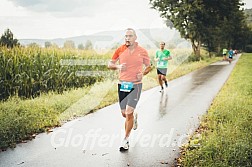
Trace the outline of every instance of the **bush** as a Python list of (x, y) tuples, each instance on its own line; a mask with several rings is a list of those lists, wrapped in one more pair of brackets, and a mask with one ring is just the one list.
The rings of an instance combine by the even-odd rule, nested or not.
[(252, 53), (252, 44), (248, 45), (246, 45), (245, 48), (245, 52)]
[(190, 55), (188, 58), (188, 62), (194, 62), (199, 61), (203, 58), (202, 57), (194, 55)]

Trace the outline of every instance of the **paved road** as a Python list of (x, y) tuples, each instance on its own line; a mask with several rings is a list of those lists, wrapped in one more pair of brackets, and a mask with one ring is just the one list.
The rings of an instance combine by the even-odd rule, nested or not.
[(159, 86), (142, 93), (139, 104), (137, 108), (139, 120), (139, 126), (137, 130), (132, 132), (130, 140), (130, 147), (129, 151), (123, 153), (118, 151), (123, 135), (123, 124), (124, 120), (121, 116), (118, 103), (109, 106), (102, 109), (97, 112), (67, 123), (48, 134), (44, 133), (39, 135), (33, 140), (23, 144), (18, 144), (14, 150), (9, 149), (4, 152), (0, 153), (0, 167), (59, 167), (86, 167), (108, 167), (114, 167), (133, 166), (131, 167), (151, 166), (156, 167), (171, 166), (179, 152), (179, 146), (186, 141), (188, 137), (198, 126), (201, 115), (205, 114), (211, 103), (214, 98), (227, 79), (239, 57), (229, 65), (228, 62), (218, 62), (179, 78), (170, 82), (169, 87), (164, 93), (159, 93)]

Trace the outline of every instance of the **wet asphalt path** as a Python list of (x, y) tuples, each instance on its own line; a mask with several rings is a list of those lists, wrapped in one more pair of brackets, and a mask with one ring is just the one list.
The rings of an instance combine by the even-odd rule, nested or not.
[(138, 115), (138, 129), (131, 132), (130, 145), (130, 149), (126, 152), (119, 152), (119, 148), (124, 132), (124, 120), (121, 116), (118, 103), (109, 106), (102, 109), (97, 112), (72, 121), (65, 124), (61, 127), (54, 129), (52, 133), (46, 134), (47, 133), (40, 134), (33, 140), (27, 143), (19, 144), (14, 150), (10, 149), (0, 153), (0, 166), (3, 167), (88, 167), (121, 167), (126, 166), (139, 167), (144, 166), (149, 167), (151, 166), (156, 167), (171, 166), (179, 152), (179, 146), (187, 140), (189, 135), (198, 127), (200, 117), (205, 114), (212, 101), (227, 79), (239, 57), (230, 64), (227, 62), (218, 62), (211, 65), (169, 82), (169, 88), (163, 93), (159, 93), (159, 86), (142, 93), (137, 109)]

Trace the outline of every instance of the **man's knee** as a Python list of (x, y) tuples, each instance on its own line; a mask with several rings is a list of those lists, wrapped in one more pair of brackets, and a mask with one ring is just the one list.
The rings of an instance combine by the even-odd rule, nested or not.
[(121, 110), (121, 112), (122, 116), (126, 118), (125, 110)]
[(126, 119), (127, 121), (132, 120), (133, 120), (134, 116), (133, 117), (133, 113), (129, 113), (131, 114), (126, 114)]
[(133, 115), (134, 109), (133, 107), (127, 106), (125, 113), (126, 115), (126, 119), (128, 120), (133, 119)]

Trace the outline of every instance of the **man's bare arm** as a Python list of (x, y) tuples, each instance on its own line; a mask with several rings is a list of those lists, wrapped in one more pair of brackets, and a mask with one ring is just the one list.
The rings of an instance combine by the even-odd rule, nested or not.
[(165, 58), (162, 60), (171, 60), (172, 58), (172, 56), (167, 57), (169, 58)]
[(117, 70), (117, 69), (121, 70), (125, 70), (126, 68), (126, 64), (124, 63), (119, 65), (115, 64), (115, 61), (111, 60), (110, 60), (108, 64), (108, 68), (113, 70)]
[(152, 69), (151, 65), (148, 66), (147, 65), (143, 72), (143, 75), (145, 75), (149, 73)]
[(111, 60), (108, 62), (108, 68), (112, 70), (117, 70), (118, 68), (116, 64), (115, 65), (115, 61)]

